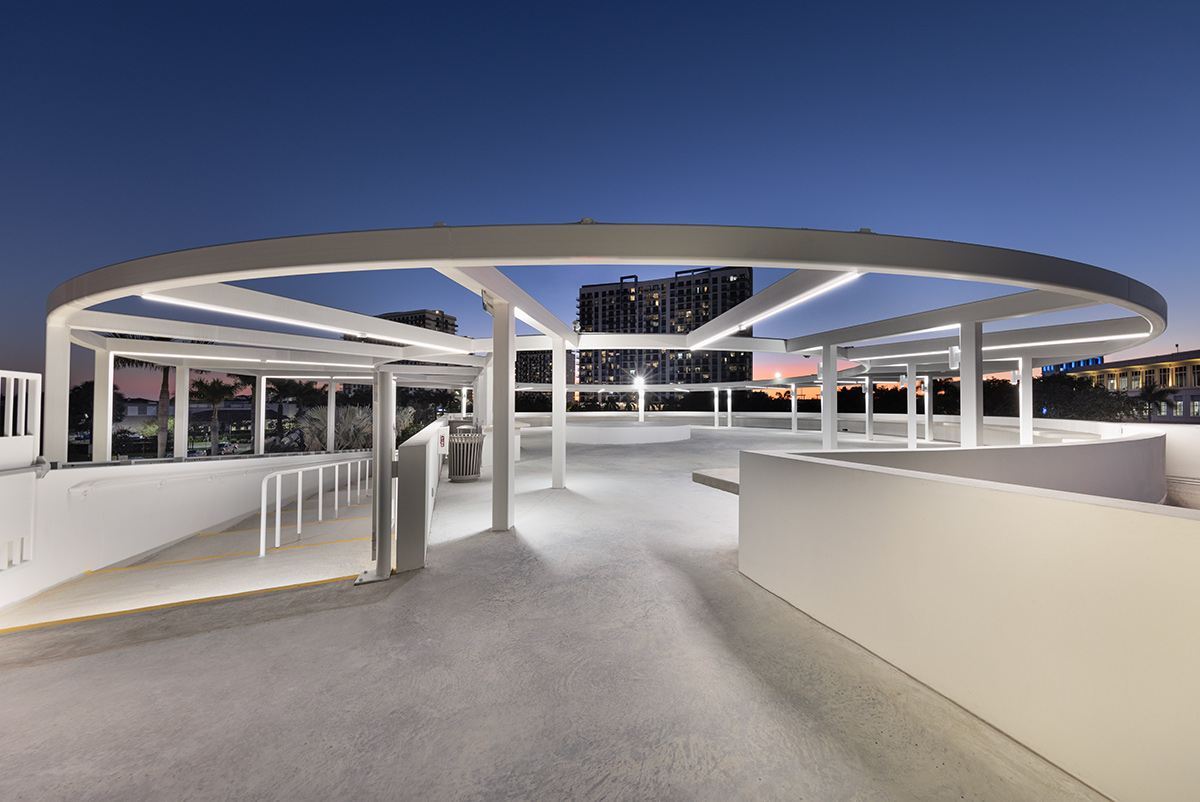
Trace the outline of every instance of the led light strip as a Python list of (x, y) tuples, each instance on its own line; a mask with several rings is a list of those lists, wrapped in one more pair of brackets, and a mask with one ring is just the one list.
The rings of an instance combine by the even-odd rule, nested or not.
[(204, 356), (193, 354), (176, 354), (130, 351), (121, 350), (111, 352), (116, 355), (186, 360), (223, 361), (249, 363), (261, 363), (265, 361), (257, 358), (245, 358), (214, 356)]
[(348, 363), (335, 363), (287, 360), (264, 358), (245, 358), (222, 356), (211, 356), (196, 354), (178, 354), (117, 350), (113, 350), (114, 354), (127, 356), (202, 361), (223, 361), (266, 364), (271, 365), (292, 365), (326, 367), (336, 367), (370, 369), (367, 365)]
[(689, 350), (695, 351), (711, 343), (742, 330), (799, 304), (817, 297), (857, 278), (863, 275), (855, 271), (843, 275), (764, 312), (744, 322), (705, 339), (698, 343), (689, 346)]
[(428, 348), (445, 353), (471, 353), (467, 350), (420, 343), (415, 341), (331, 326), (234, 308), (169, 297), (149, 292), (140, 295), (144, 299), (202, 310), (303, 327), (361, 338), (383, 340), (397, 344)]
[[(1012, 349), (1042, 347), (1058, 345), (1079, 344), (1094, 342), (1135, 339), (1148, 336), (1148, 332), (1143, 334), (1126, 334), (1088, 337), (998, 345), (982, 346), (982, 351), (1010, 350)], [(942, 350), (934, 351), (892, 354), (864, 357), (856, 359), (851, 355), (848, 360), (862, 363), (876, 363), (880, 360), (891, 359), (901, 359), (911, 357), (939, 355), (946, 353)]]
[(1112, 340), (1120, 340), (1135, 339), (1148, 336), (1148, 332), (1138, 334), (1130, 334), (1102, 336), (1024, 343), (1008, 345), (1000, 345), (984, 346), (981, 350), (985, 351), (1018, 348), (1037, 347), (1056, 345), (1079, 344), (1091, 342), (1100, 342)]

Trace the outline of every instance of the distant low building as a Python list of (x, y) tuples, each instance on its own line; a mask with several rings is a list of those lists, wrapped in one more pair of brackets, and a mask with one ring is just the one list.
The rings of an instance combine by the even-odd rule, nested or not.
[(1097, 364), (1089, 364), (1060, 371), (1048, 371), (1043, 367), (1043, 375), (1054, 372), (1060, 372), (1087, 377), (1096, 384), (1111, 390), (1136, 396), (1150, 377), (1157, 386), (1172, 389), (1172, 399), (1162, 403), (1155, 413), (1155, 419), (1167, 422), (1200, 423), (1200, 349), (1164, 355)]
[(394, 312), (381, 314), (376, 317), (388, 320), (431, 330), (452, 334), (457, 334), (457, 324), (455, 316), (447, 314), (441, 310), (420, 309), (401, 312)]

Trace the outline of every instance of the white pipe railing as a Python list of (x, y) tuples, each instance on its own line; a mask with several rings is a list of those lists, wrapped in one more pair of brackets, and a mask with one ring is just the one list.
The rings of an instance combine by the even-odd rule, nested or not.
[(332, 468), (334, 473), (331, 491), (333, 496), (333, 514), (336, 519), (339, 507), (339, 468), (346, 465), (345, 480), (346, 506), (351, 506), (351, 492), (355, 471), (357, 484), (356, 489), (357, 498), (362, 499), (364, 481), (369, 477), (371, 457), (357, 457), (332, 463), (280, 470), (266, 475), (262, 480), (260, 514), (260, 557), (265, 556), (267, 548), (267, 524), (268, 484), (275, 478), (275, 549), (281, 546), (282, 490), (284, 477), (295, 474), (297, 478), (296, 505), (297, 509), (296, 534), (302, 533), (304, 473), (316, 471), (317, 475), (317, 498), (318, 522), (323, 522), (324, 496), (324, 482), (323, 473), (326, 468)]

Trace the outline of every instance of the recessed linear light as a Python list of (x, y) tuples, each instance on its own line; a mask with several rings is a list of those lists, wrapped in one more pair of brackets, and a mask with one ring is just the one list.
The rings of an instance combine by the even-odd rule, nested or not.
[(152, 293), (143, 293), (141, 297), (145, 299), (202, 310), (244, 317), (363, 338), (382, 340), (398, 344), (424, 347), (447, 353), (471, 353), (467, 350), (421, 343), (408, 339), (402, 339), (389, 336), (326, 325), (279, 316), (270, 315), (241, 309), (163, 296)]
[(308, 366), (358, 368), (364, 369), (367, 367), (360, 364), (299, 361), (264, 358), (244, 358), (224, 356), (212, 356), (197, 354), (178, 354), (117, 350), (112, 353), (128, 356), (167, 358), (171, 359), (205, 361), (221, 361), (264, 364), (271, 365), (295, 365)]
[[(878, 363), (872, 362), (870, 369), (885, 368), (907, 368), (908, 362), (898, 362)], [(1020, 357), (1016, 356), (999, 356), (995, 357), (990, 357), (987, 361), (991, 362), (1008, 361), (1019, 361)], [(950, 370), (954, 370), (952, 367)]]
[(120, 355), (140, 357), (151, 357), (186, 360), (221, 361), (251, 363), (261, 363), (265, 360), (255, 358), (245, 358), (214, 356), (205, 356), (194, 354), (177, 354), (115, 350), (111, 353)]
[(154, 293), (143, 293), (141, 297), (149, 300), (203, 310), (298, 326), (342, 334), (358, 335), (358, 333), (348, 329), (323, 325), (308, 321), (304, 321), (234, 308), (159, 295)]
[(850, 272), (842, 276), (799, 296), (758, 315), (744, 322), (741, 326), (746, 327), (756, 324), (767, 318), (784, 311), (858, 278), (863, 274), (856, 272)]
[[(284, 378), (300, 380), (323, 380), (353, 382), (362, 382), (371, 383), (372, 377), (368, 375), (352, 376), (330, 376), (326, 374), (320, 375), (302, 375), (288, 374), (285, 376), (273, 377), (276, 378)], [(262, 377), (266, 379), (274, 378), (269, 374)]]
[[(906, 337), (914, 335), (932, 333), (959, 329), (961, 324), (956, 323), (938, 326), (914, 330), (899, 332), (872, 339), (880, 339), (896, 337)], [(871, 342), (869, 339), (862, 342)]]
[(1099, 336), (1080, 338), (1064, 339), (1007, 345), (1000, 345), (984, 346), (981, 350), (985, 351), (1018, 348), (1039, 347), (1056, 345), (1077, 344), (1092, 342), (1100, 342), (1112, 340), (1120, 340), (1135, 339), (1148, 336), (1149, 332), (1145, 333)]
[[(1008, 350), (1022, 348), (1028, 348), (1118, 340), (1134, 339), (1146, 336), (1148, 334), (1123, 334), (1113, 335), (1065, 339), (998, 345), (982, 346), (981, 351)], [(864, 357), (860, 361), (850, 356), (850, 361), (876, 363), (880, 360), (889, 359), (900, 359), (911, 357), (941, 355), (946, 351), (934, 351), (892, 354)]]
[(858, 278), (861, 274), (857, 272), (849, 272), (820, 286), (776, 306), (750, 319), (690, 346), (690, 350), (694, 351), (720, 339), (735, 333), (770, 317), (821, 295), (853, 280)]
[(339, 367), (367, 369), (368, 366), (350, 363), (337, 363), (306, 361), (300, 361), (273, 359), (264, 359), (260, 361), (270, 364), (279, 364), (309, 366), (328, 367)]
[(846, 361), (862, 363), (871, 363), (873, 364), (882, 359), (900, 359), (912, 357), (939, 355), (946, 355), (946, 350), (939, 350), (935, 351), (917, 352), (864, 357), (857, 359), (853, 357), (847, 357)]

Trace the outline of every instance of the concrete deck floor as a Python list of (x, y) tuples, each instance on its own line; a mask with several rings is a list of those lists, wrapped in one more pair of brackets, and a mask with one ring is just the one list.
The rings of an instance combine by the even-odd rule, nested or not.
[(6, 800), (321, 799), (340, 797), (442, 800), (548, 799), (1097, 800), (1102, 798), (929, 690), (737, 574), (737, 497), (692, 483), (692, 469), (736, 467), (738, 450), (810, 444), (787, 433), (697, 429), (691, 441), (647, 446), (570, 446), (567, 490), (549, 490), (549, 437), (527, 429), (518, 470), (517, 527), (508, 533), (490, 533), (489, 484), (445, 484), (440, 488), (428, 568), (363, 588), (336, 582), (0, 634), (0, 675), (6, 699), (0, 758)]

